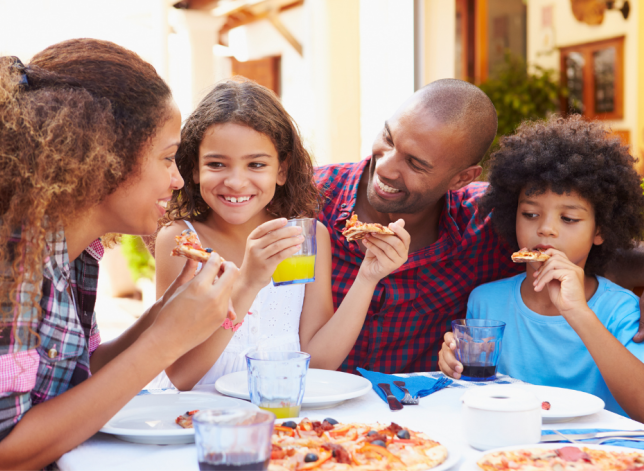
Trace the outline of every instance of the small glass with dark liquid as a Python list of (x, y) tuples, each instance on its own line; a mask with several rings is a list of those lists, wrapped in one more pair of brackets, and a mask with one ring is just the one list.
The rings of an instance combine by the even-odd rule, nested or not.
[(193, 420), (198, 461), (200, 470), (266, 471), (269, 465), (271, 449), (271, 439), (275, 417), (271, 412), (259, 410), (237, 409), (228, 409), (224, 410), (203, 410), (194, 415)]
[(463, 371), (460, 379), (471, 381), (492, 381), (496, 379), (496, 371), (501, 350), (505, 323), (500, 321), (484, 319), (461, 319), (452, 321), (452, 329), (456, 346), (456, 359), (463, 364)]

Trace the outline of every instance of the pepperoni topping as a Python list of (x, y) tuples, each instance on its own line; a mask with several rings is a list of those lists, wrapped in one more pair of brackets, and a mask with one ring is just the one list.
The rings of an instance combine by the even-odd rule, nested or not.
[(555, 452), (562, 460), (573, 462), (582, 460), (587, 462), (591, 462), (590, 456), (586, 453), (575, 447), (567, 446), (555, 450)]
[(347, 464), (351, 464), (352, 462), (351, 458), (348, 452), (339, 444), (325, 443), (321, 448), (331, 451), (334, 459), (339, 463)]
[(548, 401), (544, 401), (541, 406), (543, 410), (550, 410), (551, 406), (551, 405)]

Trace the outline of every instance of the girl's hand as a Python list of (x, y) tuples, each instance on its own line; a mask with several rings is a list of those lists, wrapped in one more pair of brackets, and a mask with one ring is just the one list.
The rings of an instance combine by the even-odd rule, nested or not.
[(439, 353), (439, 368), (444, 374), (455, 379), (459, 379), (463, 370), (463, 365), (457, 360), (455, 355), (456, 345), (452, 332), (445, 332), (444, 341), (441, 351)]
[(244, 260), (241, 269), (241, 275), (245, 283), (262, 288), (268, 284), (278, 264), (287, 258), (292, 256), (300, 250), (304, 237), (300, 235), (302, 228), (294, 226), (284, 227), (288, 221), (284, 218), (280, 218), (263, 223), (251, 232), (247, 240)]
[(407, 261), (410, 242), (410, 236), (404, 228), (404, 220), (400, 219), (394, 223), (390, 223), (388, 227), (397, 235), (372, 234), (368, 234), (363, 240), (367, 250), (359, 272), (359, 276), (361, 275), (373, 283), (376, 283), (389, 274), (401, 266)]
[(196, 267), (196, 262), (188, 260), (182, 272), (164, 296), (159, 304), (159, 313), (149, 330), (152, 339), (160, 343), (160, 351), (169, 354), (173, 361), (203, 342), (219, 327), (230, 313), (230, 297), (233, 285), (239, 274), (237, 267), (231, 262), (221, 263), (220, 256), (214, 253), (196, 276), (190, 279)]
[(547, 287), (550, 298), (553, 303), (564, 317), (570, 312), (581, 309), (587, 308), (584, 281), (585, 274), (583, 269), (571, 262), (563, 252), (553, 249), (548, 249), (545, 253), (551, 256), (534, 274), (535, 280), (533, 283), (535, 291), (539, 292)]

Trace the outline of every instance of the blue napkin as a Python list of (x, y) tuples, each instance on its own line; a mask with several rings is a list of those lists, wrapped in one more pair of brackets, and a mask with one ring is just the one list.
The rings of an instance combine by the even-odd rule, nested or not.
[(429, 395), (446, 387), (453, 381), (446, 377), (435, 379), (424, 376), (403, 377), (399, 376), (380, 373), (366, 370), (362, 368), (357, 368), (358, 372), (364, 377), (370, 381), (375, 392), (386, 402), (386, 396), (378, 386), (379, 383), (387, 383), (391, 386), (391, 390), (395, 397), (400, 400), (404, 397), (404, 393), (399, 388), (393, 384), (393, 381), (404, 381), (407, 389), (413, 397), (424, 397)]
[[(630, 441), (617, 438), (616, 439), (604, 441), (602, 445), (620, 446), (624, 447), (642, 449), (644, 450), (644, 442), (638, 441)], [(557, 430), (561, 433), (568, 435), (592, 433), (605, 432), (617, 432), (620, 430), (604, 429), (568, 429), (566, 430)], [(555, 433), (550, 430), (543, 430), (542, 435), (550, 435)], [(579, 441), (586, 442), (589, 444), (593, 444), (591, 443), (597, 439), (588, 439)], [(562, 438), (561, 442), (567, 442)], [(577, 446), (577, 445), (571, 443), (571, 446)], [(638, 439), (643, 437), (634, 437)], [(553, 441), (548, 443), (554, 443)]]

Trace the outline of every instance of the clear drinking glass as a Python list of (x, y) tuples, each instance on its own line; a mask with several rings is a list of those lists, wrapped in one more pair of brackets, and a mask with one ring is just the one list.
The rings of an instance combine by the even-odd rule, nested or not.
[(275, 418), (274, 414), (264, 411), (256, 411), (245, 409), (222, 409), (220, 410), (203, 410), (194, 415), (193, 420), (195, 431), (195, 440), (200, 470), (235, 470), (264, 471), (268, 469), (271, 452), (271, 440)]
[(292, 219), (287, 222), (286, 227), (291, 226), (298, 226), (302, 228), (301, 234), (304, 238), (301, 250), (292, 256), (282, 261), (277, 267), (272, 277), (275, 286), (295, 284), (298, 283), (307, 283), (315, 281), (315, 260), (317, 251), (316, 234), (317, 220), (313, 218), (302, 218), (298, 219)]
[(460, 379), (472, 381), (490, 381), (496, 379), (496, 371), (501, 350), (503, 334), (506, 324), (500, 321), (483, 319), (459, 319), (451, 322), (456, 348), (456, 359), (463, 364), (463, 371)]
[(249, 392), (252, 403), (260, 408), (274, 413), (277, 418), (298, 417), (304, 394), (306, 376), (311, 355), (301, 352), (252, 352), (246, 355), (247, 363)]

